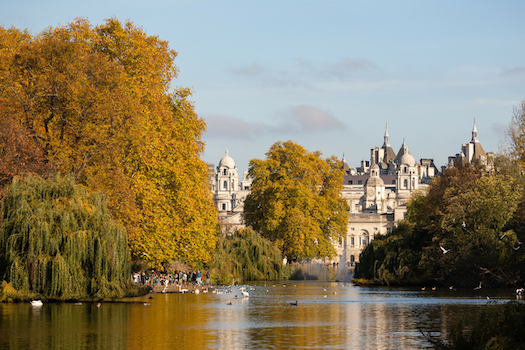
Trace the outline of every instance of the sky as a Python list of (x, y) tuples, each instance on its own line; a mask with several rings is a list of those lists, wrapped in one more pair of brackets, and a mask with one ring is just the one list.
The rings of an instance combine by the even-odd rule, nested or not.
[(192, 87), (196, 112), (207, 122), (207, 131), (203, 136), (206, 146), (202, 159), (217, 166), (227, 150), (236, 163), (241, 177), (252, 158), (262, 159), (274, 142), (292, 140), (311, 151), (321, 151), (325, 157), (343, 155), (350, 167), (358, 167), (362, 159), (370, 160), (370, 149), (382, 146), (386, 125), (394, 152), (399, 151), (404, 139), (414, 159), (431, 158), (438, 167), (446, 165), (448, 156), (461, 152), (461, 144), (470, 142), (474, 119), (480, 141), (485, 151), (497, 152), (513, 115), (514, 108), (525, 98), (525, 1), (432, 1), (337, 1), (282, 0), (224, 1), (142, 1), (0, 0), (0, 25), (30, 30), (33, 35), (50, 26), (66, 25), (78, 17), (85, 17), (94, 25), (103, 24), (105, 19), (116, 17), (122, 21), (130, 20), (146, 32), (168, 42), (179, 53), (175, 61), (180, 73), (171, 86)]

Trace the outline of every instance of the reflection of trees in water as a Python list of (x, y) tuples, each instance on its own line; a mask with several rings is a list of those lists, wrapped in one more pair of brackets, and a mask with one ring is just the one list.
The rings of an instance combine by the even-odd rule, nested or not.
[[(288, 281), (284, 282), (260, 282), (250, 293), (250, 298), (241, 298), (236, 286), (231, 293), (217, 294), (154, 294), (149, 306), (144, 306), (145, 297), (136, 298), (120, 303), (105, 302), (98, 309), (95, 302), (77, 306), (71, 303), (46, 304), (38, 308), (26, 304), (0, 304), (0, 349), (118, 349), (135, 350), (147, 348), (157, 349), (293, 348), (379, 348), (419, 349), (429, 345), (419, 331), (432, 333), (446, 338), (449, 328), (463, 317), (475, 319), (486, 303), (486, 295), (481, 295), (482, 299), (472, 299), (479, 294), (472, 291), (459, 291), (440, 290), (423, 292), (419, 289), (387, 288), (365, 288), (343, 283), (311, 281), (305, 282)], [(501, 299), (505, 294), (493, 294), (490, 298)], [(290, 306), (296, 299), (299, 305)]]
[(127, 342), (128, 311), (126, 305), (116, 305), (104, 304), (98, 309), (94, 303), (84, 303), (80, 307), (69, 302), (61, 304), (46, 304), (39, 308), (23, 305), (10, 305), (15, 307), (11, 312), (0, 317), (0, 348), (19, 349), (66, 349), (70, 350), (79, 349), (128, 349)]

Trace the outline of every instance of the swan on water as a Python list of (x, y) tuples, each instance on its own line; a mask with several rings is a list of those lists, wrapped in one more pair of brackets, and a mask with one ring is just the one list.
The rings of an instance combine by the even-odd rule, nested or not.
[(43, 304), (44, 303), (40, 300), (34, 300), (29, 303), (33, 306), (42, 306)]

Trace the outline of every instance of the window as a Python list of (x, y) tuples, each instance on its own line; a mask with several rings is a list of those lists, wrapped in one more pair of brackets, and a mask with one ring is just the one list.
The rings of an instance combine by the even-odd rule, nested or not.
[(352, 180), (349, 180), (348, 183), (350, 185), (352, 185)]
[(224, 202), (222, 205), (222, 210), (226, 210), (226, 205)]
[(362, 184), (362, 180), (358, 180), (358, 185), (361, 185)]
[(223, 171), (223, 175), (227, 175), (227, 171), (225, 168)]
[(362, 237), (362, 242), (361, 240), (362, 245), (366, 246), (368, 243), (368, 239), (366, 233), (364, 233)]
[(224, 181), (223, 184), (223, 188), (226, 189), (227, 189), (227, 181)]
[(352, 236), (350, 240), (351, 246), (355, 245), (355, 238), (353, 237)]
[(405, 178), (404, 183), (404, 188), (407, 188), (408, 186), (408, 182)]

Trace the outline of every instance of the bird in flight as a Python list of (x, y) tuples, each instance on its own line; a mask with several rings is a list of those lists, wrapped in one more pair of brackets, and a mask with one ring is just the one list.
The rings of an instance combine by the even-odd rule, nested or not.
[(443, 253), (444, 254), (448, 253), (451, 249), (446, 249), (442, 246), (440, 246), (441, 249)]

